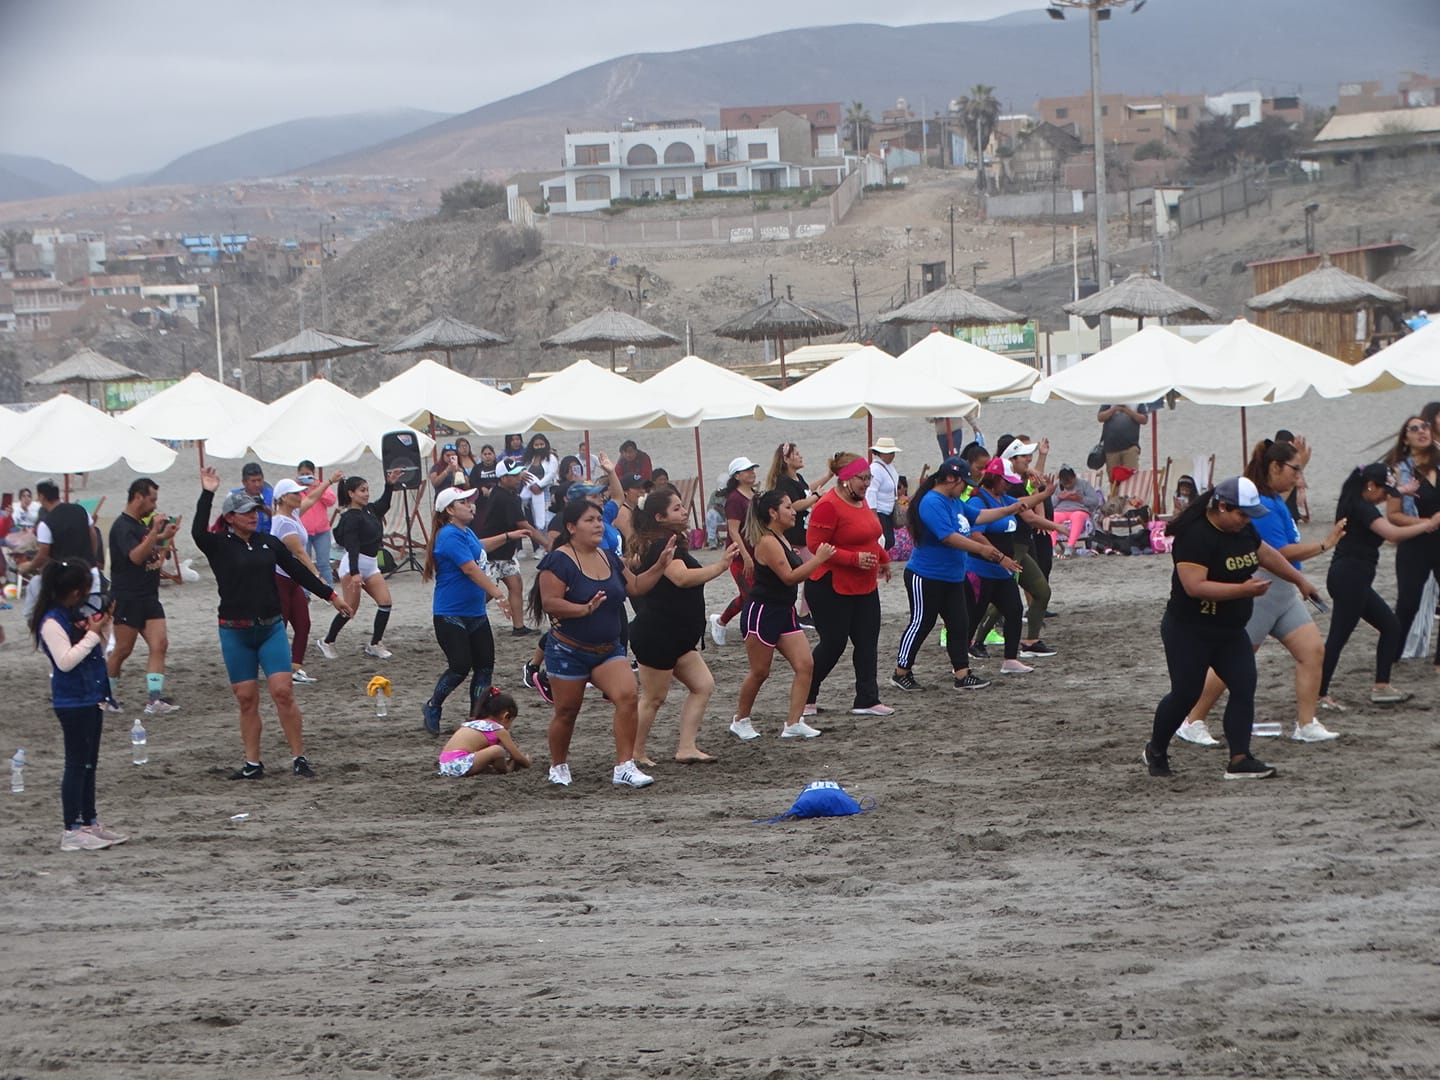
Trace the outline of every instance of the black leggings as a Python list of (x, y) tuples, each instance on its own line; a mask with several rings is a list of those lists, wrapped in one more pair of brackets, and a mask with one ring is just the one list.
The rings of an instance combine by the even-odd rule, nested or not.
[[(1440, 582), (1440, 536), (1429, 535), (1412, 538), (1397, 545), (1395, 563), (1397, 585), (1396, 619), (1400, 628), (1400, 642), (1402, 650), (1419, 609), (1427, 579), (1432, 575)], [(1440, 666), (1440, 640), (1437, 640), (1435, 664)], [(1430, 618), (1433, 612), (1424, 612), (1424, 618)]]
[[(1038, 640), (1043, 632), (1044, 619), (1052, 595), (1048, 574), (1041, 565), (1038, 556), (1027, 549), (1016, 557), (1021, 567), (1018, 583), (1022, 591), (1030, 596), (1030, 603), (1024, 618), (1024, 637), (1032, 641)], [(997, 608), (992, 608), (977, 628), (976, 640), (982, 642), (999, 621), (1000, 615)]]
[(1328, 695), (1332, 677), (1342, 651), (1356, 627), (1362, 619), (1380, 633), (1376, 651), (1375, 683), (1384, 684), (1390, 681), (1392, 665), (1403, 647), (1404, 637), (1395, 614), (1373, 588), (1376, 566), (1357, 559), (1340, 557), (1333, 560), (1328, 571), (1326, 585), (1333, 602), (1329, 632), (1326, 640), (1320, 693), (1322, 697)]
[(979, 595), (973, 602), (969, 612), (972, 623), (978, 623), (980, 616), (992, 603), (1003, 621), (1004, 645), (1004, 657), (1008, 660), (1018, 659), (1022, 617), (1022, 602), (1019, 587), (1013, 577), (1007, 576), (1003, 578), (979, 578)]
[(921, 577), (907, 567), (904, 572), (904, 582), (910, 607), (910, 620), (901, 637), (896, 664), (897, 668), (907, 671), (912, 667), (919, 649), (933, 628), (937, 618), (943, 620), (947, 632), (946, 647), (953, 671), (967, 670), (969, 666), (968, 648), (968, 608), (970, 588), (967, 582), (949, 582)]
[(439, 708), (454, 689), (463, 682), (467, 674), (471, 676), (470, 693), (472, 716), (475, 711), (474, 706), (490, 686), (493, 678), (495, 649), (488, 617), (434, 616), (433, 622), (436, 639), (445, 655), (448, 667), (438, 679), (434, 692), (428, 704)]
[(855, 692), (853, 708), (867, 708), (880, 702), (877, 672), (881, 609), (878, 591), (857, 595), (842, 595), (834, 591), (831, 574), (827, 573), (822, 578), (805, 582), (805, 593), (820, 639), (814, 651), (814, 665), (808, 703), (816, 703), (821, 685), (845, 651), (847, 640), (852, 646), (852, 658), (855, 675)]
[(876, 515), (882, 528), (882, 536), (881, 541), (882, 545), (887, 551), (894, 547), (894, 536), (896, 525), (896, 514), (894, 510), (882, 513), (877, 510)]
[(1257, 679), (1254, 651), (1245, 627), (1208, 627), (1179, 621), (1167, 612), (1161, 620), (1161, 633), (1172, 690), (1156, 705), (1150, 744), (1158, 754), (1164, 754), (1173, 736), (1202, 695), (1208, 670), (1213, 668), (1230, 692), (1223, 722), (1229, 753), (1233, 756), (1249, 754)]
[(69, 830), (96, 823), (96, 772), (103, 725), (103, 714), (98, 705), (54, 709), (62, 728), (64, 747), (64, 763), (61, 785), (63, 828)]

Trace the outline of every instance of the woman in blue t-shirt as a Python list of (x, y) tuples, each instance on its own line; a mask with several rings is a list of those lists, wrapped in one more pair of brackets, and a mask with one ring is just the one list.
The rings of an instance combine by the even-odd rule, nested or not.
[(494, 643), (487, 612), (487, 600), (494, 599), (507, 619), (511, 618), (506, 592), (487, 575), (488, 561), (481, 541), (469, 527), (475, 515), (475, 489), (448, 488), (436, 495), (434, 519), (421, 580), (435, 582), (432, 604), (433, 630), (448, 664), (423, 708), (423, 725), (432, 735), (440, 734), (443, 702), (470, 675), (470, 716), (474, 714), (494, 675)]
[(1007, 517), (1021, 508), (1020, 502), (982, 510), (960, 498), (969, 481), (969, 466), (959, 457), (947, 459), (920, 484), (908, 507), (906, 521), (915, 548), (903, 572), (911, 617), (900, 641), (892, 684), (908, 692), (924, 688), (910, 673), (915, 657), (938, 617), (944, 623), (954, 689), (980, 689), (990, 684), (970, 671), (968, 647), (970, 587), (966, 577), (970, 562), (996, 564), (1013, 575), (1020, 567), (985, 538), (972, 535), (973, 526)]
[[(1297, 587), (1261, 569), (1255, 575), (1271, 581), (1268, 591), (1256, 600), (1246, 628), (1252, 646), (1257, 652), (1267, 637), (1275, 637), (1295, 659), (1296, 725), (1290, 737), (1299, 742), (1325, 742), (1339, 737), (1319, 721), (1316, 715), (1325, 644)], [(1298, 570), (1302, 562), (1335, 548), (1344, 530), (1345, 520), (1338, 521), (1324, 541), (1303, 541), (1287, 504), (1309, 457), (1308, 449), (1290, 442), (1265, 440), (1256, 444), (1245, 474), (1258, 489), (1261, 505), (1270, 512), (1252, 522), (1260, 537)], [(1205, 719), (1226, 687), (1213, 670), (1207, 676), (1204, 692), (1176, 734), (1182, 739), (1203, 746), (1221, 745), (1209, 732)]]
[(601, 510), (586, 500), (573, 500), (564, 507), (555, 544), (539, 564), (528, 602), (531, 615), (538, 622), (547, 616), (550, 624), (545, 647), (545, 668), (553, 694), (554, 714), (547, 733), (552, 764), (548, 775), (552, 784), (568, 786), (572, 780), (567, 754), (588, 681), (600, 689), (613, 704), (616, 759), (612, 780), (618, 786), (643, 787), (653, 783), (653, 778), (641, 771), (632, 758), (637, 731), (637, 688), (620, 635), (626, 597), (646, 594), (664, 574), (674, 556), (675, 544), (669, 541), (651, 567), (637, 576), (616, 554), (603, 548), (604, 524)]

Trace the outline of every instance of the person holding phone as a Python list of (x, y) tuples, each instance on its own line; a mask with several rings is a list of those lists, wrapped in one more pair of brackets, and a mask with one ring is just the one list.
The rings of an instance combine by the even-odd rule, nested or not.
[(114, 599), (114, 649), (106, 660), (111, 697), (117, 701), (121, 668), (133, 651), (138, 638), (144, 638), (148, 651), (145, 716), (167, 715), (179, 711), (179, 706), (164, 700), (168, 638), (165, 610), (159, 598), (160, 572), (169, 547), (179, 528), (179, 520), (158, 512), (158, 484), (147, 476), (134, 480), (128, 488), (126, 506), (113, 523), (109, 532), (111, 588)]

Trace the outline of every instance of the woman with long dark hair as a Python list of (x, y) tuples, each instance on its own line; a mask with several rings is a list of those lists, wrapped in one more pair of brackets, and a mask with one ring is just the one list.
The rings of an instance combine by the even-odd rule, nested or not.
[[(632, 516), (634, 531), (630, 547), (635, 572), (645, 573), (673, 543), (673, 558), (650, 590), (629, 628), (629, 648), (638, 664), (639, 682), (638, 717), (633, 760), (643, 768), (654, 764), (647, 755), (647, 740), (655, 719), (675, 680), (687, 690), (679, 714), (679, 738), (674, 760), (684, 763), (712, 762), (718, 759), (699, 750), (696, 739), (714, 688), (714, 678), (697, 647), (705, 631), (704, 585), (726, 573), (729, 557), (703, 567), (688, 550), (688, 509), (673, 488), (667, 487), (650, 493)], [(725, 555), (733, 557), (739, 545), (733, 543)]]
[(458, 463), (461, 469), (465, 471), (467, 475), (475, 468), (478, 462), (468, 439), (464, 437), (457, 437), (455, 443)]
[(651, 568), (635, 575), (614, 552), (603, 549), (604, 525), (601, 510), (586, 500), (568, 502), (561, 514), (561, 530), (553, 547), (539, 563), (529, 599), (529, 610), (536, 623), (547, 617), (550, 624), (545, 649), (545, 667), (553, 694), (554, 713), (548, 730), (551, 784), (569, 786), (572, 781), (567, 755), (588, 680), (601, 690), (613, 705), (616, 760), (611, 780), (616, 786), (643, 787), (654, 782), (633, 760), (637, 721), (636, 683), (620, 638), (626, 595), (644, 595), (662, 577), (674, 555), (674, 543), (669, 540)]
[(469, 471), (463, 468), (459, 462), (458, 451), (454, 444), (446, 444), (429, 472), (430, 481), (437, 495), (445, 490), (458, 487), (465, 487), (468, 482)]
[(96, 806), (96, 776), (103, 723), (101, 704), (110, 697), (104, 649), (112, 623), (112, 611), (86, 607), (92, 584), (91, 565), (78, 557), (49, 562), (42, 571), (30, 626), (36, 647), (44, 652), (51, 665), (50, 690), (51, 705), (61, 726), (64, 745), (64, 764), (61, 787), (62, 819), (61, 851), (100, 850), (126, 841), (126, 836), (99, 823)]
[(1380, 632), (1376, 653), (1375, 682), (1369, 699), (1376, 704), (1395, 704), (1407, 700), (1411, 694), (1395, 689), (1390, 682), (1392, 666), (1399, 655), (1404, 639), (1396, 615), (1373, 588), (1379, 549), (1387, 541), (1398, 544), (1440, 530), (1440, 512), (1405, 526), (1393, 525), (1378, 508), (1388, 497), (1399, 495), (1386, 464), (1378, 462), (1353, 470), (1342, 485), (1336, 511), (1336, 522), (1344, 520), (1345, 526), (1327, 575), (1327, 588), (1333, 600), (1333, 612), (1325, 646), (1320, 693), (1322, 706), (1339, 711), (1344, 707), (1330, 695), (1330, 685), (1340, 654), (1361, 619)]
[(487, 575), (488, 561), (481, 540), (469, 527), (475, 515), (474, 490), (452, 488), (438, 494), (421, 580), (436, 581), (431, 605), (435, 637), (448, 663), (422, 710), (423, 725), (432, 734), (439, 735), (445, 699), (470, 676), (470, 715), (493, 680), (494, 642), (488, 619), (487, 601), (494, 599), (507, 619), (510, 615), (506, 592)]
[(1262, 779), (1275, 775), (1275, 769), (1249, 755), (1256, 683), (1254, 650), (1246, 630), (1256, 600), (1272, 587), (1272, 579), (1253, 576), (1261, 567), (1274, 577), (1292, 584), (1308, 599), (1319, 591), (1258, 534), (1251, 522), (1268, 514), (1254, 483), (1243, 477), (1231, 477), (1205, 493), (1166, 526), (1166, 534), (1173, 537), (1171, 595), (1160, 625), (1171, 687), (1155, 709), (1151, 738), (1140, 755), (1151, 777), (1171, 777), (1168, 755), (1169, 743), (1202, 694), (1207, 674), (1212, 668), (1230, 691), (1223, 720), (1230, 759), (1223, 777), (1228, 780)]
[(819, 543), (814, 554), (803, 559), (788, 540), (787, 531), (794, 526), (795, 512), (787, 494), (774, 489), (755, 496), (746, 523), (747, 538), (754, 552), (755, 574), (748, 600), (741, 614), (749, 668), (739, 690), (736, 712), (729, 729), (740, 739), (748, 741), (759, 737), (753, 726), (751, 714), (756, 697), (770, 672), (777, 650), (791, 666), (793, 673), (787, 715), (779, 737), (810, 739), (822, 733), (804, 721), (806, 700), (813, 682), (813, 655), (794, 608), (799, 584), (833, 557), (836, 549), (828, 542)]
[(718, 645), (724, 645), (726, 638), (726, 627), (744, 606), (754, 569), (753, 555), (744, 539), (743, 531), (750, 504), (756, 492), (757, 464), (743, 455), (730, 461), (728, 481), (724, 489), (724, 511), (730, 544), (738, 544), (739, 553), (730, 560), (729, 567), (738, 591), (723, 611), (709, 616), (711, 639)]
[(536, 432), (526, 445), (522, 464), (527, 475), (522, 478), (521, 496), (532, 524), (543, 531), (549, 520), (551, 488), (559, 476), (560, 459), (543, 433)]
[[(804, 466), (804, 456), (798, 445), (787, 441), (778, 445), (771, 462), (765, 485), (765, 490), (779, 490), (790, 498), (796, 522), (788, 531), (786, 539), (803, 560), (808, 560), (811, 554), (806, 546), (806, 528), (809, 511), (821, 496), (822, 490), (832, 478), (828, 470), (812, 487), (800, 471)], [(802, 626), (810, 626), (808, 607), (802, 594), (799, 601), (798, 612)]]
[(373, 599), (377, 607), (373, 625), (371, 642), (362, 649), (364, 655), (377, 659), (389, 659), (392, 654), (382, 643), (389, 618), (392, 600), (388, 584), (378, 565), (378, 557), (385, 535), (385, 518), (390, 508), (393, 486), (403, 473), (400, 468), (388, 472), (382, 496), (372, 501), (368, 481), (358, 476), (347, 476), (340, 486), (337, 503), (345, 509), (333, 529), (334, 542), (344, 550), (345, 558), (341, 565), (340, 589), (350, 611), (336, 615), (325, 637), (316, 643), (320, 651), (328, 660), (339, 658), (334, 645), (340, 631), (358, 609), (362, 590)]
[[(1295, 660), (1296, 723), (1290, 737), (1299, 742), (1325, 742), (1339, 737), (1316, 718), (1324, 654), (1324, 641), (1296, 587), (1261, 568), (1254, 576), (1271, 581), (1267, 591), (1256, 599), (1245, 630), (1256, 653), (1268, 636), (1280, 642)], [(1344, 531), (1344, 521), (1338, 522), (1323, 541), (1303, 541), (1287, 504), (1303, 470), (1302, 449), (1292, 442), (1265, 440), (1255, 444), (1245, 475), (1255, 486), (1267, 514), (1254, 520), (1254, 527), (1261, 538), (1299, 571), (1302, 561), (1334, 549)], [(1219, 746), (1210, 733), (1205, 719), (1224, 690), (1224, 684), (1213, 670), (1207, 676), (1203, 694), (1177, 732), (1181, 739), (1200, 745)]]
[[(1387, 499), (1387, 519), (1398, 527), (1416, 524), (1440, 512), (1440, 452), (1435, 441), (1433, 423), (1422, 416), (1407, 417), (1386, 460), (1396, 470), (1398, 494)], [(1417, 615), (1423, 611), (1427, 620), (1435, 604), (1424, 605), (1431, 581), (1440, 583), (1440, 535), (1428, 534), (1402, 541), (1397, 547), (1395, 561), (1397, 588), (1396, 616), (1400, 627), (1402, 643), (1408, 638)], [(1435, 664), (1440, 670), (1440, 645), (1436, 646)]]
[(924, 689), (911, 672), (917, 653), (939, 617), (946, 629), (945, 645), (951, 664), (954, 690), (982, 689), (990, 683), (970, 672), (968, 608), (971, 594), (966, 572), (971, 560), (996, 564), (1014, 574), (1020, 566), (987, 540), (972, 536), (973, 526), (1011, 514), (1021, 503), (980, 511), (960, 498), (969, 481), (969, 468), (960, 457), (948, 459), (921, 482), (906, 511), (906, 521), (914, 548), (903, 572), (911, 618), (900, 640), (892, 685), (907, 692)]

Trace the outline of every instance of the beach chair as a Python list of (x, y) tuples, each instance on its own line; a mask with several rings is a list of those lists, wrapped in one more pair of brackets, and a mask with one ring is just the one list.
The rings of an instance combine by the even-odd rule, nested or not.
[(703, 529), (704, 524), (703, 515), (697, 504), (696, 495), (699, 489), (700, 477), (689, 477), (671, 481), (683, 505), (696, 527)]

